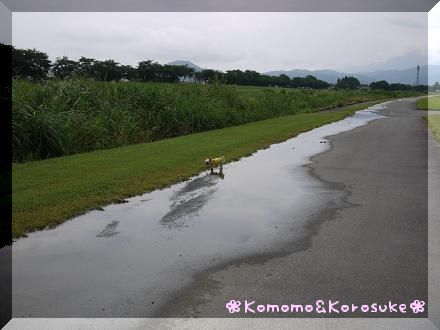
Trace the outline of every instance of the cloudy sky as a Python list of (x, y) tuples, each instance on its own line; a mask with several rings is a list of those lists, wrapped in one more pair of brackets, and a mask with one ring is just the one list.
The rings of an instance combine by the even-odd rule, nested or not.
[[(426, 56), (428, 19), (426, 13), (13, 13), (13, 44), (20, 48), (34, 48), (47, 52), (51, 58), (66, 56), (76, 59), (82, 56), (104, 59), (112, 58), (121, 63), (135, 65), (141, 60), (150, 59), (163, 63), (175, 60), (189, 60), (203, 67), (224, 70), (237, 68), (256, 70), (262, 72), (271, 70), (300, 68), (311, 69), (338, 69), (362, 67), (416, 51)], [(430, 12), (431, 32), (430, 59), (440, 65), (440, 46), (437, 41), (440, 30), (440, 5)]]
[(440, 64), (440, 2), (429, 12), (428, 18), (429, 16), (429, 42), (428, 55), (430, 64)]

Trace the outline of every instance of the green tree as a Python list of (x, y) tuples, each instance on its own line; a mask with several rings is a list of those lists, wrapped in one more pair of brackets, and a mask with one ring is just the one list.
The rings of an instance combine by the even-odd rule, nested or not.
[(69, 58), (65, 56), (61, 58), (57, 58), (55, 62), (53, 64), (51, 70), (55, 77), (58, 78), (62, 79), (70, 77), (78, 73), (79, 69), (79, 64), (75, 61), (69, 59)]
[(138, 63), (137, 72), (138, 77), (140, 80), (145, 82), (150, 81), (158, 81), (160, 72), (160, 67), (162, 66), (158, 63), (150, 61), (152, 60), (147, 60)]
[(373, 82), (369, 85), (371, 89), (378, 90), (388, 90), (390, 86), (388, 82), (384, 80), (380, 80), (382, 81)]
[(289, 87), (291, 82), (291, 79), (285, 74), (281, 74), (276, 80), (278, 86), (283, 87)]
[(95, 68), (96, 60), (92, 58), (81, 57), (78, 61), (78, 74), (82, 76), (87, 77), (98, 79), (98, 74), (99, 73), (95, 72)]
[(388, 89), (391, 91), (409, 91), (413, 89), (413, 87), (411, 85), (398, 83), (393, 83), (391, 84), (390, 84)]
[(358, 79), (352, 76), (346, 76), (340, 79), (339, 78), (337, 79), (336, 88), (341, 89), (357, 89), (360, 87), (360, 83)]
[(47, 54), (33, 49), (18, 49), (14, 47), (12, 49), (12, 73), (13, 77), (31, 78), (33, 79), (40, 80), (46, 78), (48, 74), (51, 64)]
[(185, 82), (186, 78), (190, 78), (194, 76), (195, 69), (194, 68), (190, 68), (189, 66), (185, 64), (186, 65), (179, 65), (178, 71), (179, 73), (179, 77), (183, 78), (183, 82), (184, 80)]
[(121, 65), (120, 67), (122, 78), (129, 79), (127, 80), (133, 81), (137, 79), (137, 69), (129, 65)]
[(421, 92), (428, 92), (428, 86), (426, 85), (417, 85), (413, 87), (413, 90)]
[(121, 68), (121, 67), (118, 63), (113, 60), (108, 60), (104, 61), (95, 61), (94, 65), (93, 66), (93, 70), (98, 80), (107, 81), (119, 80), (122, 78), (123, 74)]
[(224, 79), (220, 78), (221, 74), (222, 73), (215, 70), (209, 69), (205, 69), (201, 71), (199, 71), (194, 73), (195, 78), (198, 82), (202, 82), (206, 84), (210, 84), (217, 81), (217, 82)]

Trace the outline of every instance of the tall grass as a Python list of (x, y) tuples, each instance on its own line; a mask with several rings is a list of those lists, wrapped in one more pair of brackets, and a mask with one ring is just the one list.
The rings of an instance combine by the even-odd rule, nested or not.
[(13, 80), (13, 111), (12, 134), (13, 162), (20, 162), (47, 158), (150, 141), (236, 125), (279, 116), (311, 111), (318, 108), (387, 97), (398, 96), (397, 93), (354, 91), (336, 91), (253, 89), (246, 88), (246, 92), (240, 92), (240, 88), (235, 86), (183, 84), (143, 83), (111, 83), (72, 79), (35, 82), (20, 80)]

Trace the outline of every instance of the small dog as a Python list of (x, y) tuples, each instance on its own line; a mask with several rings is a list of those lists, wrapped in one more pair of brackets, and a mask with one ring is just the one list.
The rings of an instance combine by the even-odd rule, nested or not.
[(225, 161), (225, 157), (223, 155), (222, 157), (214, 158), (207, 158), (205, 161), (205, 165), (209, 167), (211, 171), (212, 174), (215, 167), (219, 167), (221, 173), (223, 169), (223, 165)]

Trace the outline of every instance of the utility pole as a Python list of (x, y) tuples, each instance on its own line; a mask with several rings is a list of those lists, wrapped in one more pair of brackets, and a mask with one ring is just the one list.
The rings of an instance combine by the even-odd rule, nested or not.
[(417, 72), (416, 85), (419, 85), (419, 77), (420, 69), (420, 65), (417, 65)]

